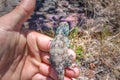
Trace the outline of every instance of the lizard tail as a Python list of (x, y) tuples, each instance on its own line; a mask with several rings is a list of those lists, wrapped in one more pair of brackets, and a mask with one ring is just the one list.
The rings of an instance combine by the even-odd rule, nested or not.
[(58, 79), (56, 80), (64, 80), (64, 75), (58, 75)]
[(60, 72), (60, 73), (59, 75), (58, 73), (57, 80), (64, 80), (64, 71)]

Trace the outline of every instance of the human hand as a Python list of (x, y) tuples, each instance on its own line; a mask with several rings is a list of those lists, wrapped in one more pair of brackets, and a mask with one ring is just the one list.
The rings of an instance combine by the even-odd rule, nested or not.
[[(51, 39), (50, 37), (44, 35), (33, 31), (28, 31), (30, 32), (26, 33), (22, 30), (21, 29), (21, 25), (26, 21), (33, 11), (34, 9), (35, 4), (35, 0), (22, 0), (21, 4), (14, 9), (13, 11), (8, 14), (1, 17), (0, 18), (0, 57), (0, 80), (52, 80), (56, 79), (56, 75), (54, 71), (50, 65), (48, 60), (49, 56), (49, 47)], [(74, 77), (76, 77), (79, 75), (79, 71), (77, 68), (73, 68), (73, 70), (66, 69), (65, 72), (65, 80), (70, 80)], [(74, 55), (74, 59), (72, 60), (75, 60), (75, 53), (71, 50), (68, 50), (70, 54)]]

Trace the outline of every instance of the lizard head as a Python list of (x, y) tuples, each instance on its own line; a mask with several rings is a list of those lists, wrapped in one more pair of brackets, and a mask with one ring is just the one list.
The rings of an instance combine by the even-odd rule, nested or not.
[(68, 36), (69, 34), (69, 26), (68, 22), (62, 22), (60, 23), (59, 24), (59, 25), (56, 31), (56, 34), (62, 34), (64, 36)]

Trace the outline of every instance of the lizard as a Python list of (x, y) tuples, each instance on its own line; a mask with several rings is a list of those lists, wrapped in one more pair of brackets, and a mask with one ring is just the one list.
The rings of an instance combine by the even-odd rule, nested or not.
[(49, 61), (51, 65), (55, 70), (57, 74), (57, 80), (64, 80), (64, 69), (67, 67), (71, 66), (72, 62), (72, 60), (73, 56), (68, 54), (69, 43), (70, 43), (69, 39), (67, 37), (69, 34), (69, 24), (66, 22), (60, 22), (58, 27), (56, 31), (56, 35), (54, 39), (51, 41), (50, 48), (50, 56)]

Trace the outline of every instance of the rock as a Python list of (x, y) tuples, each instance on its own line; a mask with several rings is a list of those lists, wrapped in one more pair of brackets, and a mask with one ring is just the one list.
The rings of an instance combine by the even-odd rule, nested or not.
[(86, 72), (86, 76), (90, 79), (95, 77), (95, 72), (93, 70), (89, 70)]
[(9, 12), (13, 9), (19, 4), (20, 0), (0, 0), (0, 16), (1, 16)]

